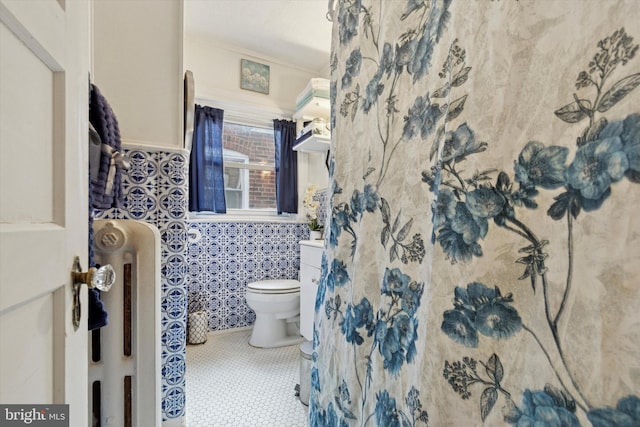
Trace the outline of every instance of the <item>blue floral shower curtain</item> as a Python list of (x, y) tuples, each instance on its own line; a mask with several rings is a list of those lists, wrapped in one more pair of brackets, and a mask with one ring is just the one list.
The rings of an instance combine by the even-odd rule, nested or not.
[(333, 15), (331, 209), (317, 300), (309, 418), (312, 426), (471, 426), (476, 425), (639, 426), (640, 420), (640, 220), (636, 213), (640, 203), (640, 10), (636, 1), (548, 0), (458, 1), (444, 0), (340, 0)]

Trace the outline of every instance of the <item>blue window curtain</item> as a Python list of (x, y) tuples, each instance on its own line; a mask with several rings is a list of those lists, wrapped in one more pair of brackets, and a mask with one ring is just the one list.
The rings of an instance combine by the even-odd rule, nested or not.
[(297, 152), (292, 149), (296, 138), (296, 123), (292, 121), (275, 119), (274, 124), (275, 153), (276, 187), (277, 213), (298, 213), (298, 207), (297, 164)]
[(223, 159), (222, 133), (223, 127), (223, 110), (205, 106), (195, 105), (195, 120), (192, 149), (190, 157), (189, 182), (189, 211), (212, 211), (216, 213), (226, 213), (226, 206), (224, 190)]

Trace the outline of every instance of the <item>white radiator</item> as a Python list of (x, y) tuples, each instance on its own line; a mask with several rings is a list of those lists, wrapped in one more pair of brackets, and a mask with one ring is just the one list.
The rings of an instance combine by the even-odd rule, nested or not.
[(162, 421), (161, 410), (161, 341), (160, 301), (161, 284), (160, 275), (160, 235), (156, 227), (143, 222), (132, 220), (95, 220), (94, 225), (96, 263), (102, 265), (111, 264), (116, 273), (116, 282), (109, 291), (100, 294), (108, 315), (108, 326), (89, 332), (89, 425), (103, 427), (112, 426), (133, 427), (160, 426)]

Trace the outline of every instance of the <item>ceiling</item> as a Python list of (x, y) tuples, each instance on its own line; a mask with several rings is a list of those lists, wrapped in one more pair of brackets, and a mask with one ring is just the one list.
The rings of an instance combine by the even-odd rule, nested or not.
[(184, 0), (185, 33), (207, 38), (245, 50), (314, 72), (321, 72), (327, 69), (329, 63), (332, 23), (327, 20), (328, 0)]

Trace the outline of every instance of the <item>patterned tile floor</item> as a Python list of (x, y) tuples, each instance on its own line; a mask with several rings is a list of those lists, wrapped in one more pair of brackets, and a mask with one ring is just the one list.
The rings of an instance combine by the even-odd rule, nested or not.
[(300, 359), (299, 345), (270, 349), (260, 349), (249, 346), (250, 330), (209, 335), (206, 343), (201, 345), (191, 345), (187, 347), (186, 388), (186, 413), (187, 427), (307, 427), (307, 407), (303, 405), (295, 395), (294, 386), (299, 383)]

